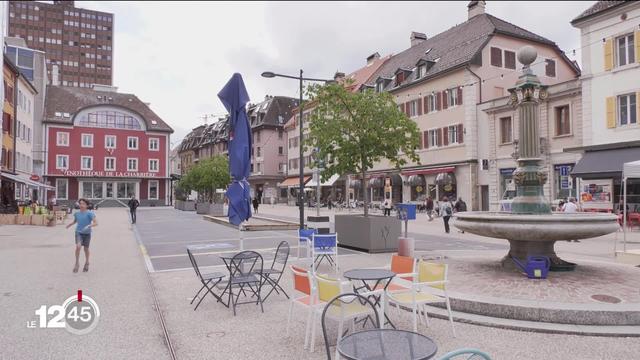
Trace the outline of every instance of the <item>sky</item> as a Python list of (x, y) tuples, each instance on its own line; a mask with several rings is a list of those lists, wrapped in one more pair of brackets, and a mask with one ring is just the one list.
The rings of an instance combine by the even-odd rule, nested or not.
[[(263, 71), (297, 75), (302, 68), (306, 77), (331, 79), (337, 71), (349, 73), (365, 65), (367, 56), (378, 51), (382, 56), (403, 51), (409, 47), (410, 32), (417, 31), (432, 36), (467, 20), (467, 1), (427, 2), (230, 2), (146, 1), (142, 2), (76, 1), (78, 7), (114, 13), (114, 82), (120, 92), (133, 93), (150, 104), (152, 109), (175, 130), (171, 140), (175, 147), (191, 129), (204, 123), (204, 115), (223, 116), (224, 108), (216, 95), (235, 71), (242, 74), (252, 102), (259, 102), (267, 95), (299, 96), (297, 81), (290, 79), (260, 77)], [(552, 40), (573, 60), (580, 60), (580, 50), (574, 56), (572, 50), (580, 47), (579, 30), (572, 27), (569, 22), (596, 1), (487, 1), (486, 12)]]

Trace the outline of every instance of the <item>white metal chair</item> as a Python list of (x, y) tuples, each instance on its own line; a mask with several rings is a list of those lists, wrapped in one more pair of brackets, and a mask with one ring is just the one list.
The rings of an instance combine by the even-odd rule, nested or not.
[(313, 235), (317, 233), (317, 229), (299, 229), (298, 253), (297, 256), (299, 260), (301, 255), (300, 250), (303, 245), (303, 243), (306, 248), (305, 257), (309, 257), (310, 255), (311, 244)]
[(390, 303), (394, 303), (398, 306), (402, 305), (412, 309), (413, 317), (413, 331), (417, 331), (417, 320), (419, 316), (421, 324), (423, 320), (419, 313), (422, 311), (424, 315), (424, 322), (428, 326), (428, 317), (425, 304), (445, 302), (454, 338), (456, 335), (452, 315), (449, 297), (446, 290), (448, 265), (446, 264), (426, 262), (420, 259), (417, 268), (417, 273), (410, 289), (397, 291), (387, 290), (386, 297)]

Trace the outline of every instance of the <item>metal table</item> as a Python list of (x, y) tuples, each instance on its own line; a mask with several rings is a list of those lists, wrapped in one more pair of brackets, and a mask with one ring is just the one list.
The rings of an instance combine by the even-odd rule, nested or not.
[[(396, 276), (396, 273), (385, 269), (355, 269), (344, 272), (344, 277), (352, 281), (357, 280), (361, 281), (363, 285), (359, 287), (354, 286), (354, 291), (358, 292), (364, 289), (367, 291), (372, 291), (376, 289), (384, 282), (384, 290), (386, 291), (387, 288), (392, 279)], [(371, 295), (368, 297), (374, 300), (374, 305), (378, 306), (381, 296)], [(386, 322), (394, 328), (396, 328), (385, 313), (384, 315)], [(372, 287), (370, 282), (374, 282)], [(365, 319), (365, 323), (368, 317)]]
[(437, 346), (433, 340), (423, 335), (408, 331), (392, 329), (372, 329), (351, 334), (346, 336), (339, 341), (337, 348), (340, 355), (348, 359), (357, 360), (380, 360), (384, 359), (403, 360), (420, 360), (433, 358), (437, 351)]

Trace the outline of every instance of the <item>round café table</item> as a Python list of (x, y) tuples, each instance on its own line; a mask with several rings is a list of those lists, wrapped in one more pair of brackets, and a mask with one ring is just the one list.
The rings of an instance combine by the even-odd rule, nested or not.
[[(344, 272), (343, 276), (351, 281), (361, 281), (363, 285), (359, 287), (354, 286), (354, 291), (359, 292), (363, 290), (368, 291), (372, 291), (378, 288), (382, 284), (384, 284), (384, 291), (391, 281), (396, 275), (396, 273), (386, 269), (354, 269)], [(374, 306), (378, 306), (381, 296), (370, 295), (369, 297), (374, 300)], [(385, 313), (384, 315), (387, 323), (396, 328)], [(366, 325), (367, 316), (363, 325)]]
[(355, 360), (380, 360), (384, 359), (403, 360), (420, 360), (433, 358), (437, 351), (437, 346), (433, 340), (423, 335), (409, 331), (392, 329), (373, 329), (358, 332), (348, 335), (341, 339), (337, 345), (337, 349), (340, 355), (348, 359)]

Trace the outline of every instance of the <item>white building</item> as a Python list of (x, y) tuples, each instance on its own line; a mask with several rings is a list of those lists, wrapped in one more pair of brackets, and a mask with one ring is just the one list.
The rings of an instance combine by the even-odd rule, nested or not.
[[(622, 163), (640, 159), (640, 1), (599, 1), (577, 17), (570, 23), (581, 31), (582, 65), (583, 146), (565, 149), (565, 151), (576, 151), (585, 153), (573, 170), (572, 174), (578, 177), (578, 184), (580, 199), (584, 208), (591, 208), (605, 210), (616, 210), (619, 201)], [(631, 183), (629, 191), (635, 195), (629, 199), (632, 212), (640, 206), (640, 183)]]
[(25, 181), (21, 183), (16, 182), (16, 200), (39, 199), (41, 202), (43, 197), (38, 195), (38, 191), (43, 190), (35, 186), (37, 183), (29, 180), (33, 172), (33, 155), (35, 107), (35, 100), (37, 92), (32, 83), (22, 74), (18, 77), (17, 86), (16, 119), (15, 142), (15, 167), (17, 175)]

